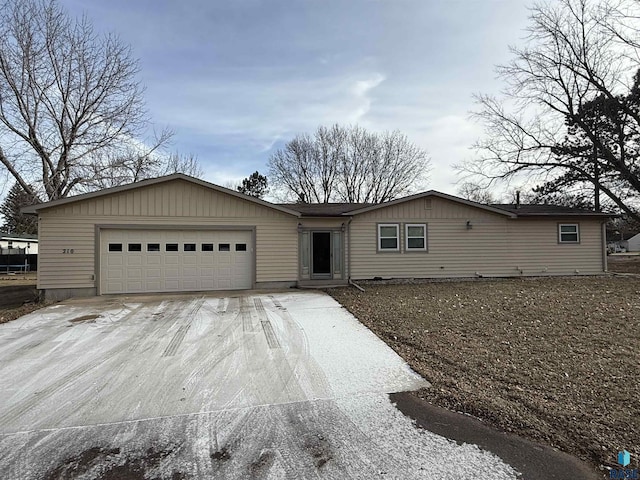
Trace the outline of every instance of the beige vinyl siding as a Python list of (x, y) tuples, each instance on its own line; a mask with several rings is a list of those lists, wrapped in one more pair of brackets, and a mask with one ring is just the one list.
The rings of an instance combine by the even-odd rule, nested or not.
[[(351, 227), (351, 275), (353, 279), (364, 279), (376, 277), (391, 278), (433, 278), (483, 276), (555, 275), (566, 274), (594, 274), (602, 272), (601, 236), (600, 220), (567, 218), (534, 219), (520, 218), (516, 219), (438, 198), (431, 198), (429, 203), (421, 199), (376, 210), (354, 217)], [(400, 225), (400, 252), (376, 252), (378, 223), (396, 223)], [(403, 226), (408, 223), (426, 223), (428, 252), (407, 252), (405, 248), (405, 230)], [(580, 244), (558, 244), (557, 224), (562, 223), (580, 223)], [(467, 229), (467, 220), (473, 228)]]
[[(40, 251), (39, 260), (38, 289), (95, 287), (96, 282), (93, 276), (99, 274), (95, 270), (95, 225), (176, 226), (239, 226), (256, 228), (256, 282), (287, 281), (296, 281), (298, 264), (297, 257), (297, 218), (282, 212), (180, 180), (153, 185), (136, 190), (91, 199), (45, 210), (40, 213), (39, 228)], [(73, 254), (63, 253), (65, 249), (73, 249)]]

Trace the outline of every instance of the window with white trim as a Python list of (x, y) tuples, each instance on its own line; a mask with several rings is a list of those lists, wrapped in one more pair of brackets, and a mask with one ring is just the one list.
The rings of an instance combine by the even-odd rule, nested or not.
[(378, 251), (399, 251), (399, 224), (378, 224)]
[(579, 243), (579, 224), (559, 224), (558, 229), (559, 243)]
[(427, 228), (426, 224), (405, 224), (405, 251), (427, 251)]

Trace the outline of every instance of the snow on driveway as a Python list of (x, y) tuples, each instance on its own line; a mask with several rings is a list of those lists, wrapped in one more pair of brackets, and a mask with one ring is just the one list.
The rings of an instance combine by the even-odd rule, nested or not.
[(68, 302), (44, 309), (0, 327), (0, 479), (106, 478), (394, 478), (517, 479), (516, 471), (492, 454), (471, 445), (461, 445), (417, 428), (390, 403), (387, 393), (419, 389), (427, 384), (393, 351), (326, 294), (301, 292), (262, 294), (250, 292), (233, 296), (113, 297)]

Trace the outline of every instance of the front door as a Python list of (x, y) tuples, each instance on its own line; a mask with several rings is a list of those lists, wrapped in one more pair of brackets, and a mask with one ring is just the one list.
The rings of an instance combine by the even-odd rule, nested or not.
[(332, 278), (332, 271), (331, 267), (332, 263), (331, 238), (331, 231), (314, 231), (312, 234), (311, 250), (312, 268), (312, 278)]

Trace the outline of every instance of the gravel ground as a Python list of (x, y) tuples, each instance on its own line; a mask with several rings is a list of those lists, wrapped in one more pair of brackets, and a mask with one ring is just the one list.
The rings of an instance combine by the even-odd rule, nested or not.
[(640, 451), (640, 403), (638, 392), (640, 365), (640, 277), (603, 277), (562, 278), (410, 283), (392, 285), (364, 284), (366, 293), (353, 289), (332, 289), (329, 293), (400, 354), (412, 367), (432, 384), (431, 388), (419, 390), (416, 394), (436, 405), (473, 415), (505, 431), (512, 432), (555, 447), (589, 462), (604, 474), (603, 467), (617, 467), (615, 453), (624, 447), (633, 454), (631, 468), (637, 468)]

